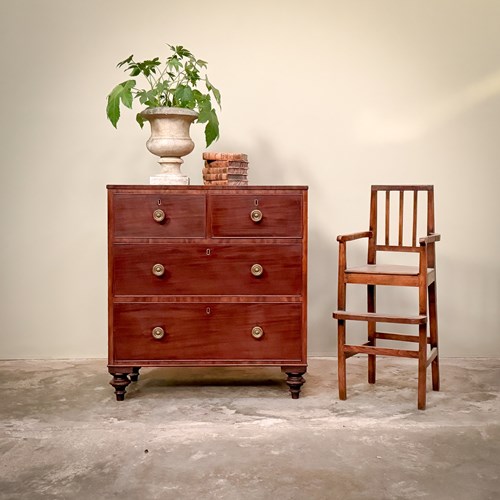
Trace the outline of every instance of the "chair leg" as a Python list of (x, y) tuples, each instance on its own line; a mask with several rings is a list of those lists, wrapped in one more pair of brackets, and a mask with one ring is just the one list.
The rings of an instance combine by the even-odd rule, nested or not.
[[(367, 285), (367, 312), (376, 312), (376, 289), (375, 285)], [(373, 385), (376, 381), (376, 355), (368, 355), (368, 382)], [(368, 337), (369, 345), (374, 346), (376, 345), (376, 339), (375, 335), (376, 327), (376, 321), (368, 321)]]
[(437, 310), (437, 297), (436, 280), (428, 287), (429, 305), (430, 338), (431, 348), (437, 348), (438, 354), (431, 364), (432, 374), (432, 387), (435, 392), (440, 390), (439, 360), (438, 335)]
[[(341, 400), (346, 400), (346, 358), (344, 348), (346, 337), (346, 329), (345, 320), (338, 319), (338, 376), (339, 398)], [(346, 290), (347, 286), (345, 281), (344, 270), (346, 266), (345, 243), (341, 243), (339, 250), (339, 269), (338, 292), (338, 309), (344, 311), (346, 307)]]
[[(427, 322), (419, 325), (418, 354), (418, 409), (425, 410), (426, 404), (426, 383), (427, 361)], [(428, 288), (426, 283), (421, 283), (419, 287), (419, 314), (428, 316), (427, 308), (428, 296)]]
[(425, 324), (423, 325), (419, 325), (419, 347), (418, 370), (418, 410), (425, 410), (426, 406), (426, 383), (427, 361), (427, 325)]
[(340, 320), (339, 318), (338, 323), (338, 376), (339, 398), (341, 400), (346, 400), (346, 358), (344, 350), (345, 340), (345, 320)]

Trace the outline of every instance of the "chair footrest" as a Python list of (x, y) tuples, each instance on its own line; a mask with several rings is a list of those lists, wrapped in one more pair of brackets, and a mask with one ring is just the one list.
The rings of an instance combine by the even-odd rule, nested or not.
[(333, 318), (340, 320), (374, 321), (378, 322), (406, 324), (425, 324), (427, 321), (427, 316), (423, 315), (412, 316), (394, 315), (390, 315), (379, 313), (375, 313), (363, 312), (363, 313), (343, 311), (338, 310), (333, 313)]

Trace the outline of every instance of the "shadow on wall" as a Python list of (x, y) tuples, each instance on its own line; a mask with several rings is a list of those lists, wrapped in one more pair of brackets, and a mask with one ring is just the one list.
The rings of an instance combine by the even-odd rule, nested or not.
[[(259, 146), (249, 154), (251, 165), (251, 183), (263, 185), (309, 185), (308, 312), (308, 355), (336, 355), (337, 324), (332, 317), (332, 313), (337, 307), (338, 247), (337, 234), (368, 230), (369, 198), (369, 186), (358, 185), (354, 191), (342, 189), (342, 185), (320, 177), (317, 169), (297, 159), (289, 161), (280, 157), (271, 143), (265, 139), (261, 138), (256, 142)], [(418, 295), (414, 289), (406, 290), (396, 289), (392, 287), (378, 287), (377, 296), (378, 310), (385, 312), (417, 313), (418, 308)], [(366, 287), (361, 285), (349, 285), (347, 309), (367, 311)], [(348, 265), (361, 265), (366, 263), (367, 255), (367, 239), (351, 242), (348, 246)], [(361, 322), (350, 322), (348, 328), (349, 338), (360, 344), (366, 340), (366, 325)], [(397, 331), (401, 333), (416, 333), (404, 326), (383, 325), (386, 331)]]
[(249, 178), (252, 185), (309, 185), (308, 172), (309, 170), (305, 164), (296, 159), (286, 159), (281, 155), (277, 154), (272, 142), (262, 137), (257, 137), (251, 142), (255, 145), (249, 153)]
[(333, 355), (336, 351), (336, 342), (335, 323), (331, 317), (336, 303), (337, 287), (336, 283), (337, 275), (336, 271), (338, 250), (336, 244), (335, 219), (338, 215), (327, 217), (331, 220), (327, 225), (323, 223), (323, 219), (320, 215), (323, 209), (322, 204), (333, 194), (323, 191), (318, 194), (317, 181), (311, 174), (312, 167), (296, 159), (289, 160), (278, 155), (272, 144), (264, 138), (259, 138), (254, 142), (258, 145), (249, 153), (250, 168), (249, 173), (251, 185), (304, 185), (309, 186), (308, 209), (308, 349), (309, 355)]
[(338, 251), (331, 241), (326, 238), (323, 231), (309, 230), (308, 280), (308, 349), (309, 355), (334, 355), (336, 351), (336, 323), (331, 316), (336, 307), (337, 293), (337, 261)]

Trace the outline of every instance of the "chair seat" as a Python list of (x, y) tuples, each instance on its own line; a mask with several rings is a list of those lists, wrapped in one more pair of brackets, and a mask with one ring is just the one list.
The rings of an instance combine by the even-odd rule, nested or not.
[(418, 266), (390, 265), (369, 264), (365, 265), (356, 267), (352, 267), (345, 269), (345, 273), (377, 274), (380, 275), (399, 275), (414, 276), (419, 274), (419, 270)]

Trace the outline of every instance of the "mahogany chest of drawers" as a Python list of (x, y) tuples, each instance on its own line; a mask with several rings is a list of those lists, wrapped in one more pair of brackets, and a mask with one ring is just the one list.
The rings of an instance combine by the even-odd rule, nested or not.
[(117, 400), (123, 400), (128, 383), (138, 380), (140, 367), (193, 366), (278, 366), (286, 373), (292, 397), (298, 399), (307, 365), (306, 322), (307, 258), (307, 187), (149, 186), (108, 186), (109, 350), (108, 366)]

